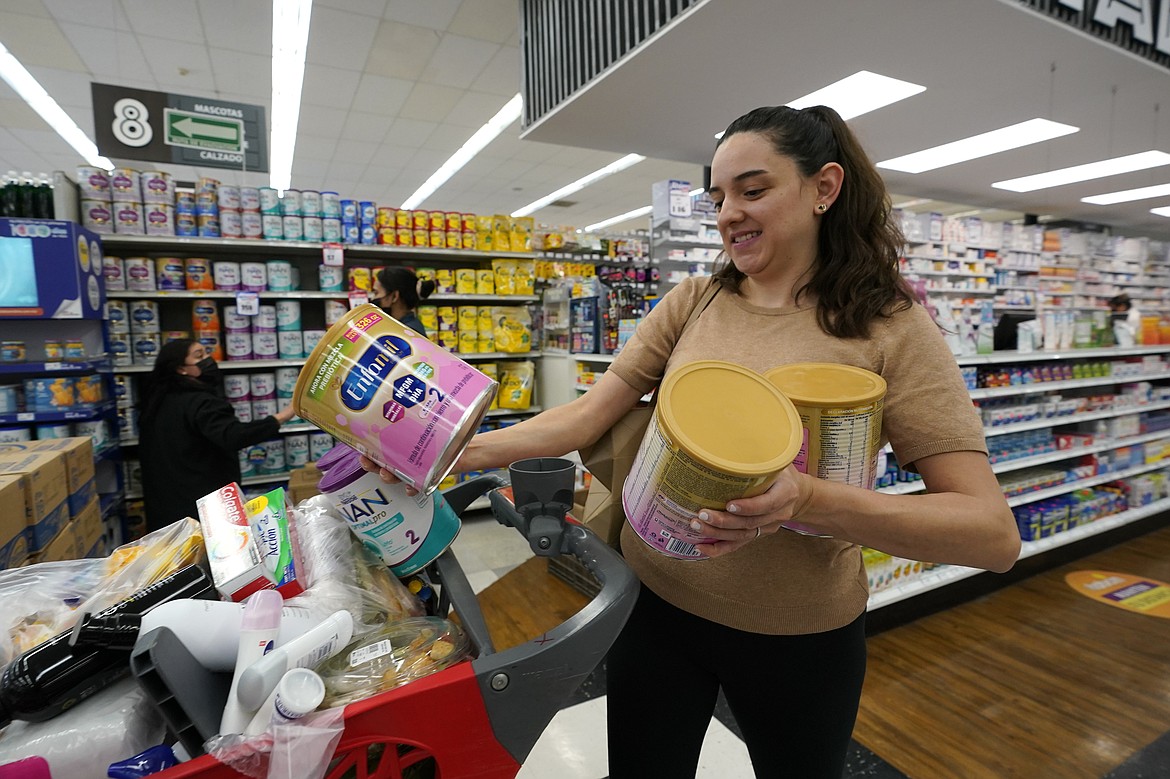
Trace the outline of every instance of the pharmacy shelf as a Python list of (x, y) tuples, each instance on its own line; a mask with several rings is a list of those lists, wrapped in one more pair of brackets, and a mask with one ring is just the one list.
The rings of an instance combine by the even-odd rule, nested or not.
[[(1164, 499), (1146, 505), (1108, 516), (1039, 540), (1023, 542), (1019, 559), (1023, 559), (1100, 534), (1104, 533), (1165, 511), (1170, 510), (1170, 499)], [(873, 593), (869, 599), (868, 610), (872, 611), (985, 572), (981, 569), (948, 565), (909, 580), (903, 584)]]
[(542, 352), (538, 350), (527, 352), (519, 352), (515, 353), (503, 352), (467, 353), (457, 352), (453, 352), (454, 356), (458, 357), (467, 362), (486, 361), (506, 359), (523, 359), (542, 356)]
[(252, 486), (254, 485), (287, 482), (290, 477), (289, 472), (281, 472), (281, 473), (265, 475), (255, 475), (242, 478), (240, 482), (240, 486)]
[(958, 365), (963, 366), (1056, 360), (1073, 360), (1099, 358), (1115, 359), (1133, 356), (1160, 354), (1170, 354), (1170, 345), (1094, 348), (1028, 352), (1008, 351), (998, 351), (987, 354), (960, 356), (956, 358)]
[(1058, 390), (1125, 384), (1147, 381), (1170, 379), (1170, 370), (1161, 372), (1121, 377), (1116, 376), (1098, 377), (1087, 379), (1037, 382), (1005, 387), (970, 389), (969, 394), (972, 399), (978, 399), (1046, 393)]
[(618, 355), (614, 354), (594, 354), (572, 353), (570, 356), (575, 360), (579, 362), (596, 363), (612, 363)]
[(1170, 401), (1139, 405), (1131, 405), (1119, 406), (1100, 411), (1080, 413), (1050, 417), (1005, 425), (989, 426), (984, 428), (985, 437), (990, 437), (1043, 428), (1059, 426), (1100, 419), (1113, 418), (1133, 414), (1161, 410), (1170, 409)]
[(436, 293), (427, 298), (427, 305), (434, 301), (448, 301), (470, 303), (494, 302), (498, 303), (527, 302), (540, 302), (539, 296), (533, 295), (515, 295), (481, 294)]
[[(105, 248), (126, 248), (144, 252), (204, 252), (275, 255), (294, 252), (301, 254), (321, 253), (325, 244), (303, 241), (156, 236), (104, 235), (101, 240)], [(443, 260), (474, 259), (535, 259), (543, 256), (537, 252), (491, 252), (457, 249), (433, 249), (425, 247), (408, 247), (384, 245), (346, 244), (342, 246), (346, 257), (360, 259), (392, 256)]]
[(921, 270), (903, 267), (899, 270), (904, 275), (915, 275), (930, 276), (953, 277), (983, 278), (994, 279), (994, 273), (979, 273), (963, 271), (949, 271)]
[(995, 295), (999, 293), (996, 289), (988, 288), (967, 289), (946, 287), (947, 288), (933, 287), (928, 287), (924, 290), (928, 295), (933, 293), (948, 294), (977, 295)]
[(1085, 455), (1153, 441), (1170, 439), (1170, 430), (1160, 430), (1154, 432), (1130, 437), (1106, 440), (1098, 443), (1053, 451), (1027, 457), (1004, 460), (992, 463), (992, 471), (998, 474), (1069, 459)]
[(1070, 482), (1043, 489), (1012, 496), (1008, 498), (1009, 506), (1014, 507), (1034, 502), (1130, 477), (1163, 469), (1170, 467), (1170, 460), (1149, 463)]

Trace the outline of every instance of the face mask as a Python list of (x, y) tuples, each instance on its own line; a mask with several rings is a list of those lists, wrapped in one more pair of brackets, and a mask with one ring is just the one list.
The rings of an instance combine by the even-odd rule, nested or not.
[(220, 380), (220, 370), (215, 360), (210, 357), (206, 357), (195, 364), (200, 370), (199, 380), (212, 385), (217, 385)]

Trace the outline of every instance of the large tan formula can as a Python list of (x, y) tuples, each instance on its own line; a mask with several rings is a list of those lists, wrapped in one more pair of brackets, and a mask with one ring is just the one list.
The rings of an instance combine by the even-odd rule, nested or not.
[(687, 560), (707, 559), (694, 545), (708, 539), (690, 530), (690, 523), (702, 508), (724, 510), (729, 500), (761, 494), (771, 485), (780, 471), (791, 464), (801, 447), (801, 421), (792, 403), (764, 377), (742, 367), (719, 361), (690, 362), (671, 372), (661, 385), (653, 420), (646, 432), (623, 489), (622, 502), (632, 528), (651, 547), (669, 557)]
[[(877, 477), (876, 470), (881, 441), (882, 410), (887, 387), (884, 379), (870, 371), (853, 366), (828, 363), (800, 363), (775, 367), (764, 375), (793, 402), (799, 412), (804, 431), (804, 442), (793, 464), (801, 471), (822, 479), (839, 482), (873, 490)], [(783, 525), (799, 532), (809, 532), (807, 528), (794, 522)]]

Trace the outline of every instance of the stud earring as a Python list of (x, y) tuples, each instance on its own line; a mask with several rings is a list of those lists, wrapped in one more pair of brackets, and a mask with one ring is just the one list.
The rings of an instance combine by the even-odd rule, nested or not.
[(828, 208), (828, 205), (824, 203), (821, 203), (816, 206), (818, 212), (822, 214), (826, 212)]

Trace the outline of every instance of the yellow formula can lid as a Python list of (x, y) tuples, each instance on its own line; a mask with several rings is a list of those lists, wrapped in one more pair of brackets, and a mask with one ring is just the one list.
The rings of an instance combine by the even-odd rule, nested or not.
[(712, 360), (688, 363), (670, 373), (662, 384), (658, 397), (657, 416), (665, 434), (695, 459), (721, 472), (753, 477), (779, 472), (794, 460), (804, 439), (801, 420), (793, 404), (760, 374), (730, 363)]
[(766, 372), (765, 377), (796, 404), (820, 407), (840, 407), (870, 403), (884, 398), (887, 387), (885, 380), (873, 372), (853, 366), (830, 363), (798, 363), (779, 366)]

